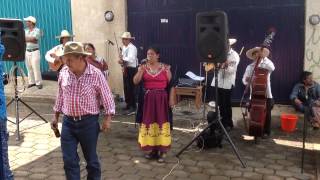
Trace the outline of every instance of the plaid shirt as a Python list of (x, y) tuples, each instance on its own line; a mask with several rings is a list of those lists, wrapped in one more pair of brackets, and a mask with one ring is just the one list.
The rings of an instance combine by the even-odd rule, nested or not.
[(60, 72), (58, 82), (59, 87), (56, 101), (55, 105), (53, 109), (57, 112), (61, 112), (66, 115), (71, 116), (81, 116), (89, 114), (99, 114), (100, 110), (99, 107), (101, 103), (104, 107), (106, 114), (115, 114), (115, 106), (111, 91), (110, 90), (106, 80), (100, 70), (89, 64), (88, 64), (83, 74), (77, 79), (75, 74), (71, 72), (67, 66), (64, 66)]

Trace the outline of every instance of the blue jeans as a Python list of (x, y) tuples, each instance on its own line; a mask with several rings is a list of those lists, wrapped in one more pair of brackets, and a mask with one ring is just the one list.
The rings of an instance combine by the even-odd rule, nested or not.
[(87, 180), (101, 180), (101, 169), (96, 150), (98, 137), (100, 131), (100, 127), (98, 121), (99, 115), (89, 115), (91, 116), (82, 117), (82, 119), (78, 121), (74, 121), (73, 118), (66, 116), (63, 117), (63, 122), (61, 136), (61, 146), (63, 155), (64, 167), (65, 172), (67, 180), (80, 180), (80, 174), (79, 157), (77, 151), (77, 147), (79, 143), (82, 149), (87, 164), (86, 168), (88, 173)]
[(11, 180), (13, 180), (13, 175), (10, 169), (8, 157), (8, 136), (6, 124), (6, 121), (0, 120), (0, 146), (1, 144), (0, 151), (0, 179)]

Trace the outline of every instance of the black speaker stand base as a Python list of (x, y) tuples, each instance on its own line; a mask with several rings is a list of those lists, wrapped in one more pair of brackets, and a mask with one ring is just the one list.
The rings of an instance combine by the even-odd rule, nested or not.
[[(16, 125), (16, 140), (19, 141), (20, 141), (20, 123), (26, 119), (27, 118), (34, 113), (35, 114), (46, 123), (48, 123), (48, 121), (38, 113), (31, 107), (25, 102), (19, 98), (18, 94), (17, 85), (17, 67), (16, 62), (14, 62), (14, 66), (15, 70), (14, 69), (15, 88), (15, 94), (14, 98), (12, 98), (6, 106), (6, 107), (10, 106), (14, 101), (15, 105), (15, 110), (16, 120), (15, 122), (10, 120), (7, 120), (10, 122)], [(21, 120), (19, 118), (19, 102), (21, 103), (28, 108), (31, 112)]]
[[(233, 150), (239, 160), (242, 165), (243, 168), (246, 168), (246, 165), (242, 159), (236, 147), (230, 137), (228, 133), (222, 123), (220, 119), (220, 116), (218, 104), (218, 77), (217, 79), (218, 71), (220, 69), (216, 68), (214, 71), (215, 77), (215, 93), (216, 101), (215, 112), (217, 113), (216, 120), (219, 124), (220, 127), (223, 131), (225, 136), (227, 137), (228, 141), (232, 147)], [(195, 137), (183, 148), (175, 155), (177, 158), (190, 146), (208, 129), (211, 128), (212, 125), (215, 124), (215, 121), (213, 121), (206, 127)]]

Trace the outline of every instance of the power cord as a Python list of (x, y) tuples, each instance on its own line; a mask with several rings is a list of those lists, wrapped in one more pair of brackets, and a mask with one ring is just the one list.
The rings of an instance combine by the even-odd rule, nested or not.
[(169, 172), (169, 173), (165, 175), (162, 179), (163, 180), (164, 180), (172, 174), (172, 172), (176, 169), (174, 168), (178, 168), (177, 167), (180, 163), (180, 159), (176, 157), (177, 159), (177, 163), (173, 165), (173, 166)]
[[(26, 89), (26, 76), (22, 68), (21, 68), (16, 65), (14, 66), (10, 69), (9, 76), (9, 83), (13, 82), (13, 87), (17, 89), (17, 92), (21, 93), (25, 91)], [(18, 83), (15, 83), (16, 74), (18, 77), (18, 73), (21, 76), (22, 84), (22, 88), (18, 88)], [(17, 73), (15, 73), (16, 71)]]

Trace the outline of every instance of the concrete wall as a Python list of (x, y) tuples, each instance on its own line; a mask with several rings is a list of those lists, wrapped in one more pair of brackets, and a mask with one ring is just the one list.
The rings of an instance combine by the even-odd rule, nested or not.
[[(110, 51), (109, 56), (107, 51), (108, 47), (105, 41), (108, 39), (115, 42), (114, 32), (116, 34), (117, 40), (120, 47), (122, 46), (121, 39), (119, 38), (126, 29), (127, 25), (126, 24), (127, 20), (126, 19), (127, 12), (126, 7), (126, 0), (71, 0), (72, 14), (72, 20), (73, 32), (75, 35), (75, 41), (86, 42), (90, 42), (95, 45), (98, 56), (102, 56), (107, 60), (109, 67), (110, 72), (109, 83), (111, 88), (114, 93), (122, 95), (123, 90), (122, 79), (122, 74), (120, 65), (117, 63), (118, 59), (118, 55), (116, 45), (112, 46), (108, 46)], [(104, 14), (106, 10), (113, 11), (115, 16), (113, 22), (106, 22), (104, 18)]]
[(305, 62), (304, 69), (310, 71), (314, 73), (314, 79), (319, 82), (320, 82), (320, 24), (314, 26), (309, 23), (309, 17), (310, 15), (315, 14), (320, 15), (320, 0), (306, 0), (306, 14), (305, 35)]

